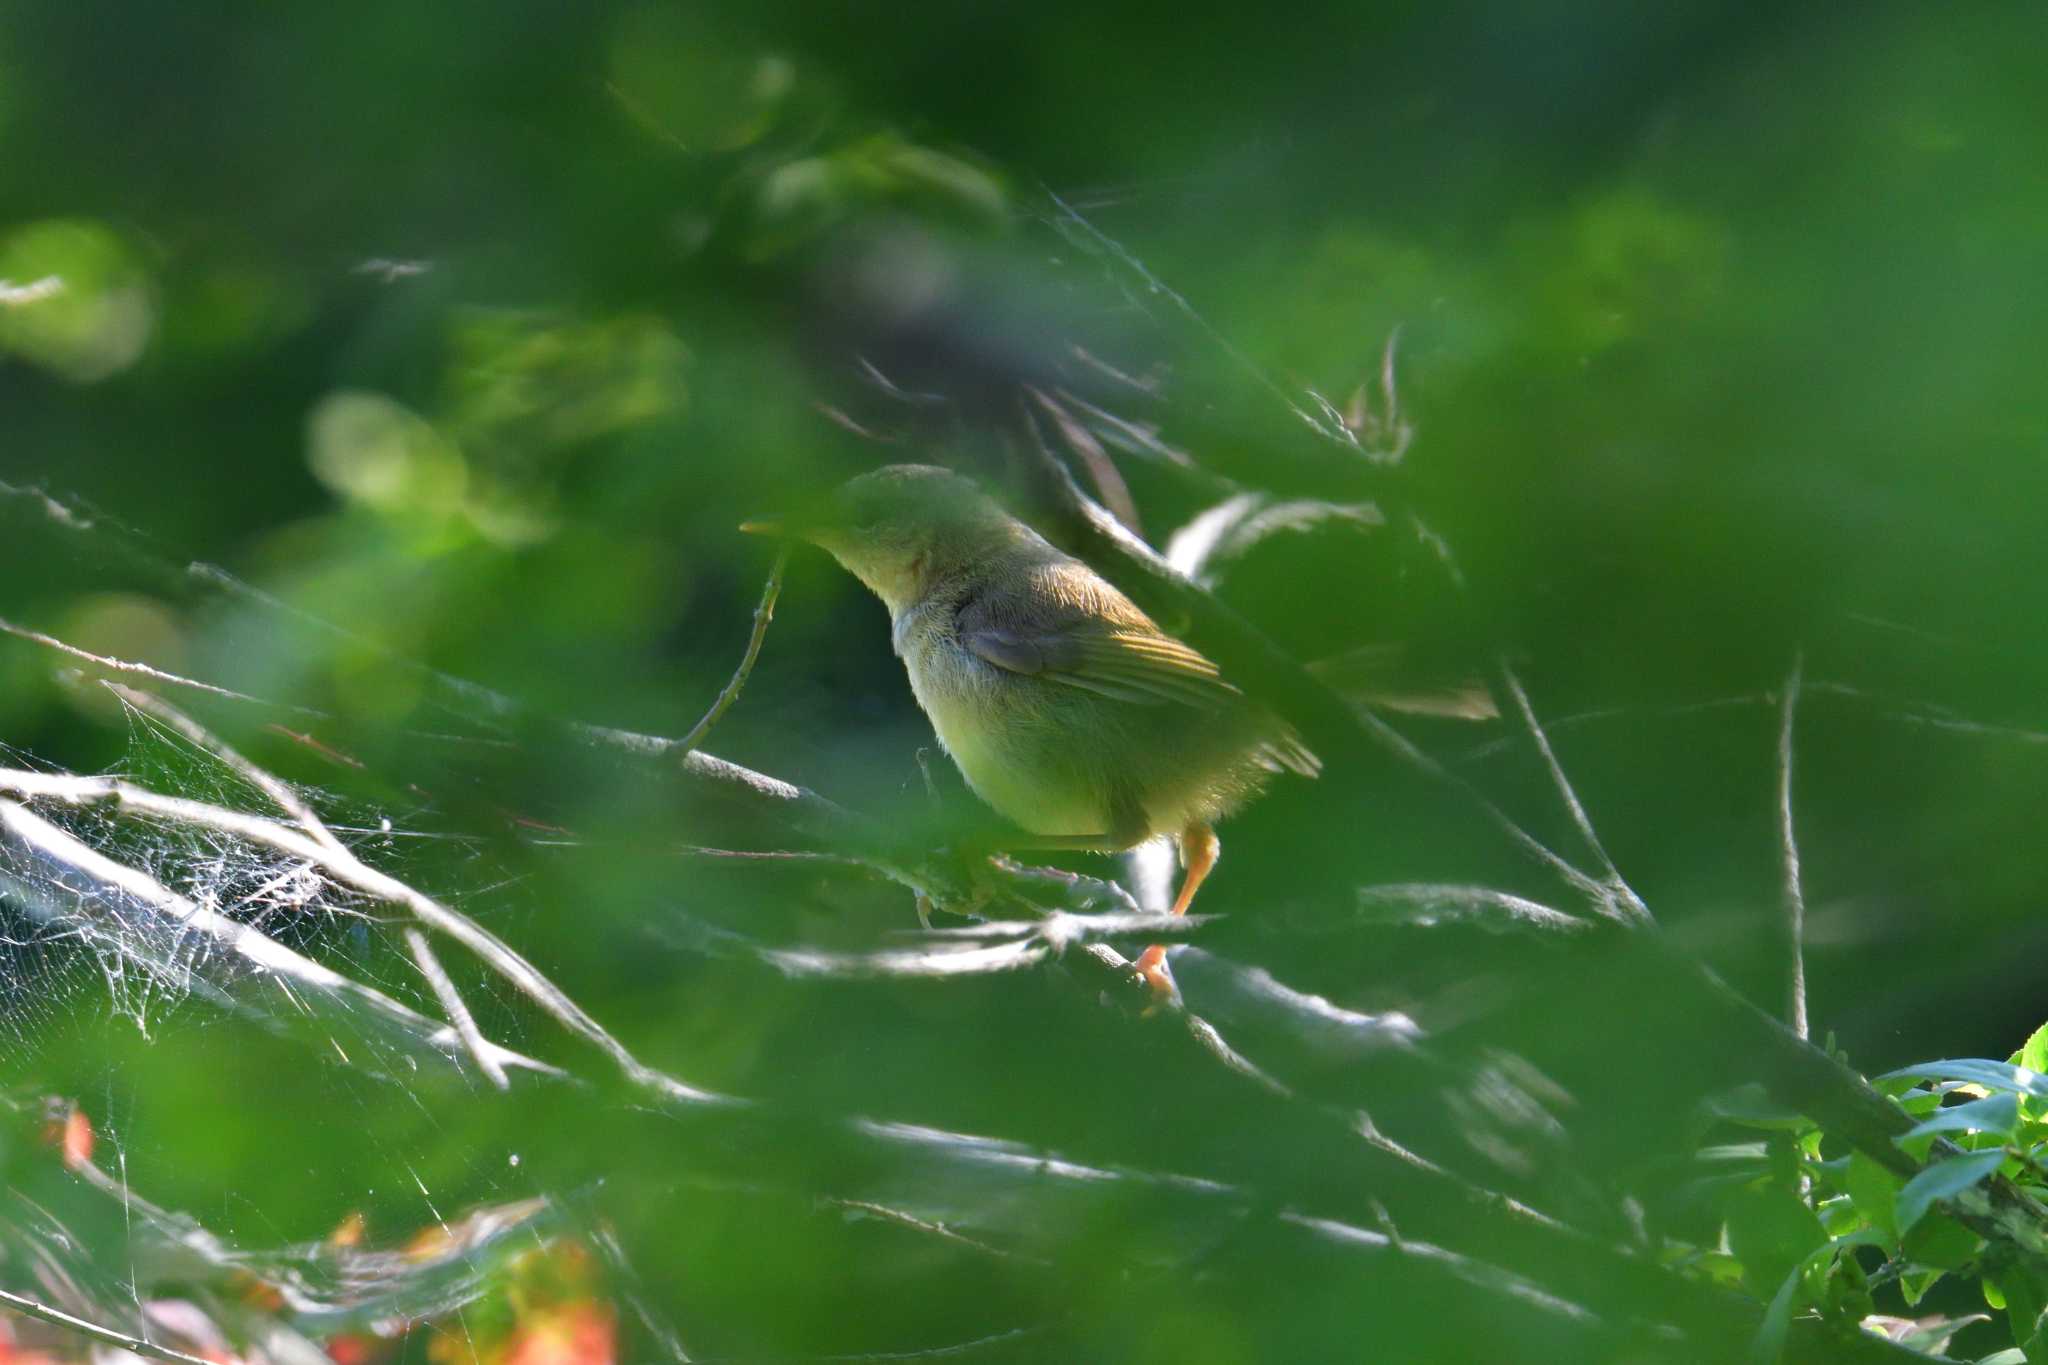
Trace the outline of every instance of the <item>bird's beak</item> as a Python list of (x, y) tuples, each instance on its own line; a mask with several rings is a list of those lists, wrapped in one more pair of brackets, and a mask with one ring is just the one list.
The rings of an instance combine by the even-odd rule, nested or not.
[(775, 514), (752, 517), (742, 522), (738, 529), (747, 534), (808, 541), (819, 531), (831, 525), (835, 519), (829, 502), (799, 497), (798, 505)]

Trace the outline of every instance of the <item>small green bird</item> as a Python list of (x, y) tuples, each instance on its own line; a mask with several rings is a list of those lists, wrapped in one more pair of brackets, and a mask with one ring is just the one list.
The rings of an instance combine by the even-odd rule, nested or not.
[[(1211, 825), (1256, 794), (1281, 766), (1312, 777), (1319, 766), (1283, 723), (1222, 678), (1213, 662), (1165, 632), (1113, 585), (1009, 514), (965, 477), (934, 466), (895, 464), (843, 484), (815, 513), (783, 522), (749, 522), (744, 531), (797, 536), (827, 550), (885, 603), (915, 696), (973, 792), (1032, 836), (1024, 846), (1121, 852), (1163, 834), (1177, 838), (1184, 876), (1171, 913), (1184, 913), (1221, 849)], [(1153, 946), (1135, 964), (1155, 991), (1170, 992), (1162, 947)]]

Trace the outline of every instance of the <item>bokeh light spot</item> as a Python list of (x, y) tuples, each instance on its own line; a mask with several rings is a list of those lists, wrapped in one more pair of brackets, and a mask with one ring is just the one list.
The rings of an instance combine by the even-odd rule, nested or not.
[(147, 348), (156, 320), (149, 279), (137, 255), (114, 230), (90, 220), (47, 220), (16, 228), (0, 240), (0, 348), (76, 383), (92, 383), (115, 375), (135, 363)]

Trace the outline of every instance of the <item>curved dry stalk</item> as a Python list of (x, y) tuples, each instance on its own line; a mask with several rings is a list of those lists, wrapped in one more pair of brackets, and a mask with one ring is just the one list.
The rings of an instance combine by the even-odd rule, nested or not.
[(0, 632), (47, 649), (65, 654), (100, 669), (142, 677), (154, 682), (199, 691), (225, 700), (264, 706), (310, 716), (323, 715), (314, 709), (269, 702), (255, 696), (170, 672), (148, 664), (91, 652), (56, 638), (0, 618)]
[[(1121, 243), (1101, 231), (1069, 202), (1048, 187), (1040, 188), (1060, 216), (1053, 225), (1066, 238), (1094, 254), (1105, 256), (1144, 284), (1146, 296), (1166, 300), (1254, 382), (1279, 401), (1293, 416), (1325, 439), (1340, 444), (1353, 444), (1341, 423), (1326, 424), (1295, 401), (1271, 376), (1195, 309), (1188, 299), (1162, 280)], [(1133, 294), (1133, 301), (1144, 304)]]
[(1592, 922), (1514, 894), (1482, 886), (1414, 883), (1360, 887), (1357, 893), (1360, 912), (1386, 921), (1424, 925), (1448, 922), (1467, 924), (1492, 932), (1518, 931), (1568, 935), (1584, 933), (1597, 927)]
[(819, 1202), (832, 1207), (868, 1215), (883, 1221), (915, 1231), (990, 1257), (1040, 1266), (1051, 1265), (1045, 1259), (1000, 1247), (968, 1236), (939, 1221), (919, 1217), (907, 1211), (869, 1200), (826, 1196)]
[(1163, 936), (1188, 935), (1211, 918), (1172, 917), (1159, 913), (1077, 915), (1057, 910), (1040, 920), (991, 921), (915, 934), (913, 945), (854, 952), (771, 945), (723, 928), (688, 920), (669, 920), (669, 936), (694, 950), (748, 957), (787, 977), (841, 980), (915, 979), (944, 980), (1011, 973), (1035, 967), (1078, 947), (1111, 940), (1144, 943)]
[(475, 1022), (472, 1014), (423, 933), (415, 927), (409, 926), (403, 931), (408, 950), (423, 978), (429, 983), (454, 1029), (489, 1080), (501, 1091), (509, 1089), (509, 1077), (491, 1055), (490, 1045)]
[(1801, 1040), (1809, 1037), (1803, 947), (1805, 909), (1800, 857), (1795, 830), (1793, 804), (1794, 733), (1796, 710), (1803, 683), (1803, 651), (1796, 651), (1783, 689), (1777, 752), (1778, 781), (1777, 804), (1782, 865), (1781, 906), (1787, 957), (1787, 1015), (1790, 1028)]
[(1440, 783), (1467, 800), (1524, 854), (1553, 873), (1594, 906), (1603, 906), (1611, 895), (1601, 884), (1530, 834), (1473, 784), (1454, 773), (1368, 709), (1356, 708), (1358, 724), (1379, 744), (1416, 771)]
[(1602, 1325), (1599, 1317), (1583, 1306), (1555, 1295), (1518, 1274), (1433, 1244), (1400, 1237), (1391, 1231), (1374, 1231), (1326, 1219), (1288, 1212), (1276, 1215), (1281, 1222), (1307, 1230), (1328, 1241), (1358, 1249), (1381, 1252), (1437, 1266), (1470, 1286), (1510, 1297), (1542, 1311), (1593, 1326)]
[(750, 675), (760, 652), (768, 626), (781, 590), (790, 552), (789, 544), (785, 541), (778, 549), (760, 599), (754, 611), (751, 631), (740, 662), (733, 674), (707, 711), (675, 746), (684, 754), (692, 752), (735, 701)]
[(1244, 1024), (1267, 1038), (1278, 1037), (1331, 1065), (1349, 1064), (1385, 1050), (1411, 1048), (1423, 1039), (1423, 1031), (1411, 1017), (1397, 1010), (1373, 1014), (1347, 1009), (1324, 996), (1295, 989), (1263, 967), (1246, 965), (1189, 944), (1173, 954), (1174, 972), (1188, 981), (1211, 1016), (1233, 1026)]
[(1042, 918), (1027, 920), (984, 920), (966, 925), (926, 931), (921, 937), (944, 940), (1042, 939), (1058, 950), (1091, 941), (1116, 941), (1146, 943), (1162, 938), (1188, 937), (1220, 917), (1201, 914), (1171, 915), (1163, 911), (1118, 911), (1083, 913), (1054, 910)]
[(1542, 762), (1573, 825), (1602, 872), (1609, 895), (1605, 898), (1621, 918), (1645, 925), (1653, 920), (1647, 907), (1622, 876), (1607, 850), (1548, 738), (1513, 667), (1503, 657), (1498, 663), (1498, 675), (1525, 733)]
[(98, 1342), (145, 1357), (178, 1365), (214, 1365), (204, 1358), (161, 1345), (144, 1338), (97, 1324), (29, 1298), (0, 1289), (0, 1307), (78, 1334)]

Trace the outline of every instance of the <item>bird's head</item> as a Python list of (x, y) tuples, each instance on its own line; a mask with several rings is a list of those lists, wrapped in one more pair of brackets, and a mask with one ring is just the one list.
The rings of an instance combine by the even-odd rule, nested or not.
[(966, 477), (936, 466), (907, 464), (884, 467), (848, 481), (814, 506), (775, 520), (745, 522), (741, 530), (802, 538), (826, 550), (897, 613), (920, 599), (935, 581), (995, 557), (1022, 538), (1036, 538)]

